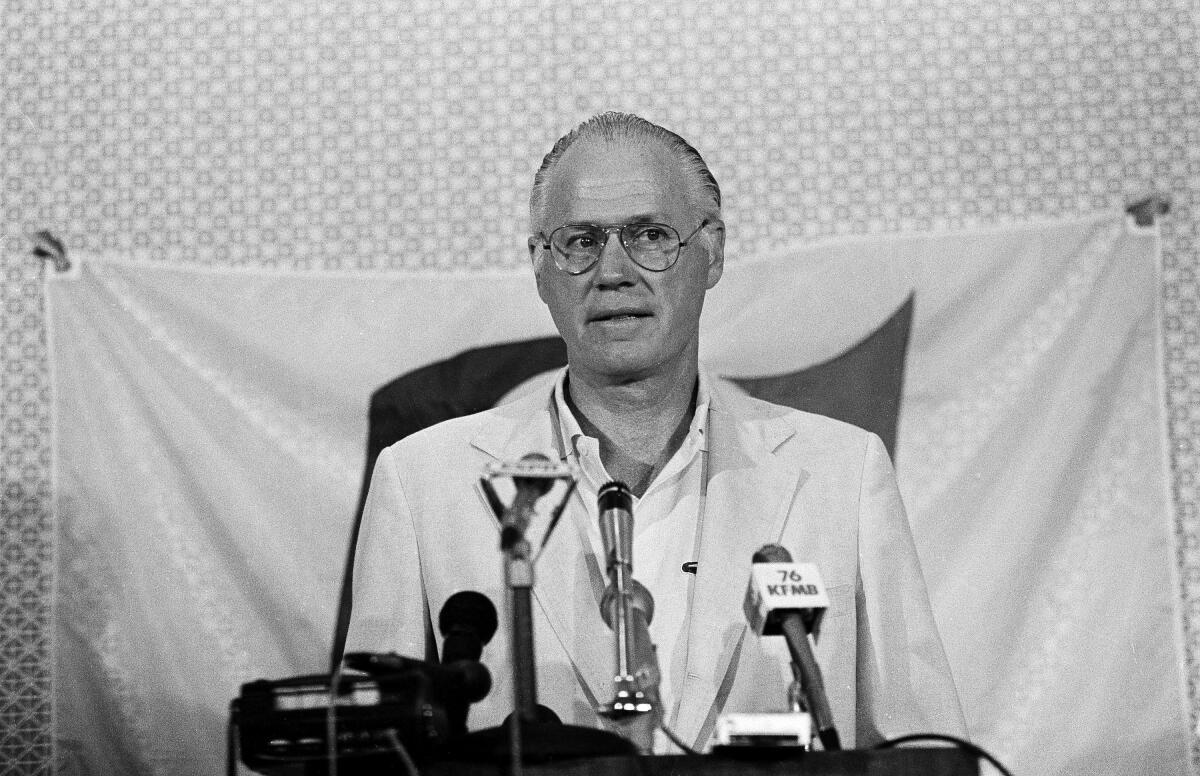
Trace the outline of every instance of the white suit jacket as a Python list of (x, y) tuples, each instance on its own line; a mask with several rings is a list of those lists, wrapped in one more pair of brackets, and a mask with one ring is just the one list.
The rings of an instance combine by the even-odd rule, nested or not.
[[(780, 637), (759, 638), (747, 626), (742, 605), (753, 553), (766, 543), (782, 543), (797, 561), (816, 563), (832, 598), (820, 630), (816, 653), (838, 729), (847, 748), (908, 733), (935, 732), (965, 736), (963, 717), (928, 598), (890, 460), (877, 436), (845, 423), (752, 399), (722, 380), (711, 380), (709, 480), (694, 593), (682, 697), (668, 701), (668, 721), (683, 739), (703, 748), (721, 711), (783, 711), (790, 674), (786, 646)], [(430, 427), (387, 448), (377, 460), (365, 509), (355, 565), (353, 610), (346, 650), (426, 656), (434, 640), (431, 624), (447, 598), (461, 589), (485, 593), (500, 609), (500, 628), (482, 657), (494, 677), (493, 691), (470, 712), (472, 730), (497, 724), (513, 708), (498, 523), (477, 482), (490, 461), (514, 461), (533, 451), (562, 457), (552, 398), (547, 390), (504, 406)], [(605, 575), (587, 540), (586, 510), (576, 494), (535, 568), (534, 601), (538, 699), (569, 723), (599, 725), (593, 708), (612, 699), (613, 637), (599, 615)]]

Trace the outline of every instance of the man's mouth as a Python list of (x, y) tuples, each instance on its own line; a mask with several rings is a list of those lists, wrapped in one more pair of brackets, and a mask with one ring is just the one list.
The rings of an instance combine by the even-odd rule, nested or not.
[(589, 318), (590, 322), (616, 322), (650, 317), (651, 314), (647, 312), (634, 310), (619, 310), (599, 313), (593, 315)]

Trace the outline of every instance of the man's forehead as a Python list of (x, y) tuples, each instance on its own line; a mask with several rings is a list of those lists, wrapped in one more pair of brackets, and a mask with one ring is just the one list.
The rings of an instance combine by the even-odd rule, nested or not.
[(641, 207), (660, 212), (677, 207), (683, 203), (682, 177), (670, 153), (659, 142), (628, 140), (618, 141), (586, 140), (571, 147), (559, 161), (550, 185), (551, 211), (563, 209), (601, 212), (608, 208), (620, 209)]
[(579, 176), (567, 182), (577, 197), (588, 198), (612, 198), (635, 192), (657, 192), (661, 187), (661, 179), (648, 175), (625, 175), (616, 174), (609, 176)]

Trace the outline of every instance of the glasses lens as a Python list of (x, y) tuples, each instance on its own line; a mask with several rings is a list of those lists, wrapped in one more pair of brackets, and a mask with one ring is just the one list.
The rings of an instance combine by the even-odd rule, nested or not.
[(550, 234), (550, 242), (557, 265), (567, 273), (578, 274), (586, 271), (597, 262), (604, 249), (609, 233), (619, 231), (621, 242), (632, 259), (641, 266), (652, 271), (662, 271), (672, 266), (677, 258), (680, 250), (680, 240), (678, 232), (668, 225), (653, 223), (634, 223), (621, 226), (606, 227), (583, 224), (561, 226)]
[(678, 233), (671, 227), (663, 224), (647, 223), (625, 225), (622, 230), (622, 241), (636, 262), (647, 269), (656, 270), (664, 270), (673, 264), (679, 252), (680, 240)]
[(582, 272), (592, 265), (602, 252), (607, 236), (603, 229), (586, 225), (567, 225), (557, 229), (550, 235), (550, 242), (561, 267), (568, 272)]

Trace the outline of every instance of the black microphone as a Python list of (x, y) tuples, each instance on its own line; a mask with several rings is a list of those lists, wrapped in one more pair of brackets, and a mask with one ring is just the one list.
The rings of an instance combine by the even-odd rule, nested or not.
[[(498, 625), (496, 608), (486, 596), (478, 592), (468, 590), (457, 592), (448, 598), (439, 613), (438, 626), (443, 638), (441, 657), (442, 666), (457, 667), (464, 671), (487, 670), (480, 662), (483, 646), (489, 642), (496, 632)], [(447, 700), (446, 709), (449, 728), (452, 735), (466, 733), (470, 700), (464, 699)], [(490, 673), (487, 681), (490, 689)]]
[[(834, 724), (820, 669), (809, 642), (808, 633), (816, 623), (821, 605), (812, 606), (808, 601), (818, 599), (827, 606), (827, 598), (819, 578), (808, 574), (803, 564), (794, 564), (787, 548), (768, 543), (751, 557), (754, 564), (777, 564), (782, 578), (761, 580), (753, 572), (745, 610), (759, 635), (780, 633), (785, 637), (794, 665), (798, 671), (818, 735), (826, 751), (841, 750), (840, 740)], [(772, 626), (777, 626), (779, 631), (771, 631)]]
[(483, 646), (490, 642), (498, 627), (497, 610), (486, 596), (475, 591), (459, 591), (448, 598), (439, 615), (438, 626), (443, 639), (441, 661), (443, 665), (461, 661), (478, 661), (481, 657)]

